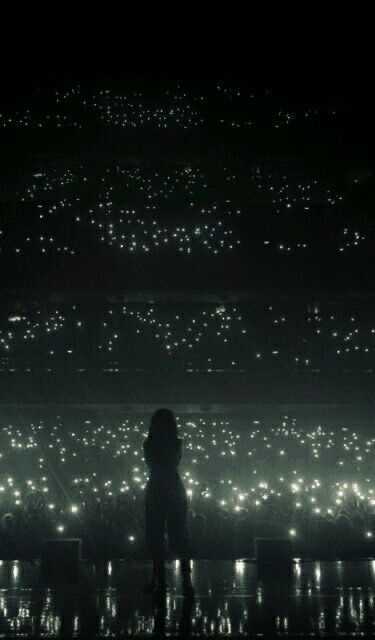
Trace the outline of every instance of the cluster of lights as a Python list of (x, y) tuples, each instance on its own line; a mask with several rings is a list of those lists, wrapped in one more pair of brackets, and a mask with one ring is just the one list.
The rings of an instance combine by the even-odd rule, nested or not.
[(86, 91), (78, 84), (59, 91), (38, 91), (34, 97), (24, 101), (24, 106), (13, 112), (8, 111), (0, 112), (0, 127), (5, 128), (71, 128), (78, 129), (89, 126), (95, 119), (104, 126), (129, 130), (141, 129), (162, 130), (173, 128), (189, 130), (218, 124), (231, 129), (242, 129), (252, 127), (282, 128), (289, 127), (292, 123), (329, 122), (337, 115), (335, 107), (331, 105), (313, 106), (309, 104), (297, 105), (291, 99), (291, 106), (288, 110), (278, 107), (278, 96), (268, 89), (263, 91), (233, 87), (221, 83), (217, 85), (208, 83), (205, 91), (189, 90), (181, 83), (165, 88), (160, 87), (153, 91), (125, 90), (109, 88), (102, 88), (92, 92)]
[[(133, 255), (164, 251), (187, 255), (198, 250), (215, 255), (226, 251), (233, 252), (241, 243), (239, 237), (239, 222), (242, 211), (227, 198), (216, 199), (201, 206), (201, 197), (207, 187), (206, 178), (201, 171), (188, 167), (170, 172), (157, 171), (145, 173), (137, 169), (127, 169), (117, 166), (106, 170), (100, 175), (93, 175), (82, 167), (74, 172), (70, 169), (62, 170), (38, 171), (34, 173), (32, 182), (21, 197), (20, 202), (30, 207), (29, 214), (33, 215), (33, 230), (25, 233), (20, 228), (20, 236), (12, 248), (6, 243), (10, 233), (6, 223), (1, 231), (2, 252), (11, 251), (17, 255), (34, 251), (47, 256), (58, 253), (72, 255), (87, 250), (87, 243), (97, 244), (102, 243)], [(169, 209), (165, 209), (169, 201), (173, 207), (173, 218)]]
[[(329, 181), (315, 178), (301, 180), (292, 175), (268, 173), (256, 167), (251, 169), (225, 167), (221, 170), (208, 172), (196, 167), (157, 170), (117, 165), (95, 170), (86, 164), (73, 168), (35, 170), (30, 182), (16, 199), (16, 207), (26, 208), (33, 225), (29, 229), (20, 224), (15, 235), (14, 216), (18, 214), (10, 207), (0, 230), (0, 250), (3, 255), (71, 255), (87, 253), (87, 249), (102, 244), (128, 255), (144, 255), (165, 252), (186, 255), (202, 252), (215, 256), (224, 252), (269, 258), (275, 255), (303, 254), (305, 258), (321, 250), (321, 236), (333, 237), (328, 250), (338, 255), (356, 250), (370, 239), (364, 222), (352, 228), (347, 210), (350, 205), (349, 183), (334, 187)], [(247, 219), (250, 213), (256, 216), (257, 231), (254, 235)], [(270, 226), (269, 214), (274, 221)]]
[(155, 96), (147, 96), (142, 92), (131, 92), (123, 93), (115, 92), (110, 89), (102, 90), (92, 96), (91, 100), (85, 100), (85, 106), (91, 111), (98, 114), (101, 121), (110, 126), (135, 129), (149, 127), (159, 129), (167, 129), (173, 126), (184, 130), (198, 127), (204, 122), (199, 109), (199, 103), (204, 102), (204, 96), (189, 97), (187, 93), (178, 88), (174, 91), (168, 90), (159, 93), (155, 101)]
[[(111, 371), (152, 369), (164, 362), (166, 366), (174, 365), (185, 371), (246, 371), (266, 367), (272, 370), (307, 370), (317, 373), (333, 368), (337, 370), (372, 372), (375, 330), (362, 308), (343, 304), (334, 309), (326, 305), (310, 305), (304, 310), (291, 309), (286, 305), (261, 305), (256, 309), (246, 303), (229, 304), (189, 303), (104, 303), (87, 304), (51, 306), (25, 303), (16, 313), (4, 314), (0, 322), (0, 366), (2, 370), (54, 370), (62, 366), (70, 370), (98, 369)], [(299, 325), (299, 336), (293, 329)]]
[[(330, 522), (344, 513), (346, 517), (360, 519), (362, 539), (370, 541), (374, 535), (375, 486), (369, 473), (374, 457), (375, 438), (369, 438), (347, 428), (329, 430), (321, 426), (301, 427), (294, 418), (284, 416), (277, 426), (269, 426), (258, 420), (235, 427), (227, 420), (201, 417), (186, 419), (178, 418), (179, 432), (185, 444), (181, 473), (192, 509), (204, 516), (208, 508), (216, 510), (217, 518), (222, 513), (252, 518), (275, 517), (283, 511), (284, 534), (300, 540), (303, 519), (328, 518)], [(26, 511), (37, 503), (59, 534), (67, 534), (88, 516), (93, 506), (110, 504), (121, 516), (124, 507), (138, 514), (139, 521), (126, 536), (127, 544), (137, 544), (142, 530), (142, 500), (149, 473), (144, 462), (142, 444), (147, 432), (147, 421), (142, 419), (114, 419), (111, 423), (103, 424), (92, 418), (84, 420), (78, 416), (62, 416), (29, 422), (23, 417), (9, 423), (3, 414), (0, 438), (1, 449), (0, 504), (2, 513)], [(11, 475), (4, 470), (11, 468), (17, 470)], [(288, 513), (289, 525), (284, 519)]]

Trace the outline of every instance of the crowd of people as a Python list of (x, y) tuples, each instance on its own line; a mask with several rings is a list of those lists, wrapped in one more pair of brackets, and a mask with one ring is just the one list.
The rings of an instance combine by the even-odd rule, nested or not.
[[(295, 556), (355, 557), (372, 555), (375, 533), (374, 438), (366, 434), (366, 430), (303, 424), (291, 416), (259, 420), (198, 414), (178, 417), (179, 436), (183, 439), (183, 456), (180, 470), (189, 501), (189, 528), (194, 557), (253, 557), (255, 537), (273, 536), (292, 539)], [(41, 418), (2, 411), (0, 441), (0, 500), (1, 526), (0, 548), (2, 557), (38, 557), (44, 538), (63, 536), (82, 538), (86, 557), (140, 557), (145, 554), (144, 527), (144, 491), (148, 476), (142, 445), (149, 429), (146, 416), (121, 416), (99, 408), (87, 412), (90, 419), (84, 419), (81, 413), (51, 413)]]
[[(369, 268), (372, 243), (370, 173), (366, 159), (348, 160), (358, 129), (349, 101), (336, 105), (326, 96), (316, 101), (304, 97), (210, 82), (195, 91), (181, 84), (145, 83), (145, 90), (112, 81), (111, 88), (72, 85), (52, 91), (46, 86), (0, 105), (0, 132), (9, 163), (3, 163), (0, 199), (0, 253), (3, 289), (7, 289), (0, 312), (0, 368), (7, 397), (29, 385), (39, 398), (49, 396), (44, 373), (58, 373), (68, 388), (77, 373), (91, 372), (97, 389), (103, 372), (138, 372), (146, 386), (147, 378), (177, 377), (169, 398), (187, 395), (188, 384), (177, 389), (179, 377), (209, 380), (217, 395), (231, 372), (251, 374), (238, 379), (245, 389), (250, 377), (273, 380), (307, 379), (317, 397), (321, 380), (337, 380), (346, 393), (355, 375), (370, 393), (375, 331), (371, 295), (360, 293), (371, 287)], [(181, 471), (189, 502), (189, 527), (194, 557), (237, 557), (254, 555), (254, 539), (264, 536), (289, 537), (293, 542), (295, 556), (370, 556), (375, 533), (374, 438), (357, 428), (305, 424), (290, 416), (267, 421), (192, 415), (179, 415), (179, 433), (185, 443)], [(144, 557), (144, 492), (148, 474), (141, 446), (148, 430), (146, 416), (117, 416), (99, 405), (84, 418), (65, 413), (34, 416), (0, 408), (0, 558), (38, 557), (43, 539), (56, 536), (81, 537), (85, 557)], [(77, 387), (84, 388), (90, 376), (81, 375)], [(95, 402), (95, 392), (86, 388), (85, 398)], [(338, 158), (345, 143), (349, 150), (345, 159)], [(342, 130), (348, 139), (338, 142)]]
[[(103, 247), (116, 255), (136, 256), (195, 255), (200, 256), (241, 255), (248, 261), (264, 261), (280, 256), (300, 256), (312, 270), (319, 251), (340, 266), (340, 254), (349, 260), (363, 248), (368, 249), (372, 237), (369, 223), (363, 215), (358, 222), (356, 195), (358, 185), (354, 177), (344, 177), (339, 184), (331, 179), (319, 177), (304, 178), (287, 171), (254, 167), (226, 167), (216, 171), (195, 167), (152, 169), (110, 164), (101, 168), (91, 166), (39, 168), (15, 190), (10, 191), (0, 226), (0, 249), (3, 257), (68, 256), (85, 255), (92, 249)], [(15, 215), (21, 224), (14, 225)]]
[(90, 91), (85, 87), (73, 83), (63, 89), (55, 90), (38, 87), (31, 92), (16, 109), (3, 109), (0, 113), (0, 128), (54, 129), (67, 128), (81, 129), (95, 123), (111, 128), (119, 128), (127, 130), (146, 129), (167, 130), (171, 128), (190, 130), (213, 124), (229, 130), (250, 129), (264, 125), (274, 129), (281, 129), (301, 123), (331, 123), (340, 114), (340, 110), (328, 99), (316, 102), (308, 98), (304, 101), (295, 100), (285, 109), (280, 92), (266, 88), (261, 90), (231, 86), (225, 83), (205, 82), (205, 89), (184, 88), (184, 83), (170, 83), (164, 87), (146, 87), (142, 90), (127, 88), (103, 88)]
[(2, 371), (111, 370), (117, 371), (162, 369), (169, 367), (181, 372), (248, 371), (281, 371), (290, 372), (305, 370), (316, 372), (340, 371), (369, 373), (373, 371), (375, 329), (369, 309), (364, 310), (360, 302), (344, 301), (340, 304), (333, 305), (326, 302), (293, 308), (289, 303), (259, 304), (257, 309), (253, 301), (227, 304), (192, 302), (157, 301), (153, 303), (119, 302), (83, 302), (78, 304), (28, 301), (3, 307), (0, 324), (0, 367)]

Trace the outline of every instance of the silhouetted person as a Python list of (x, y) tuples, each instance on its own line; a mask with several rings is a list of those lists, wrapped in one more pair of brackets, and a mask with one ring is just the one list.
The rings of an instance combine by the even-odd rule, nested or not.
[(182, 454), (182, 440), (177, 437), (177, 425), (172, 411), (165, 409), (160, 409), (152, 415), (148, 436), (143, 445), (145, 460), (150, 472), (150, 478), (146, 488), (145, 497), (146, 546), (153, 559), (153, 585), (145, 590), (152, 590), (157, 582), (157, 592), (164, 593), (166, 588), (165, 567), (165, 531), (167, 527), (169, 547), (180, 559), (183, 581), (183, 589), (184, 595), (192, 597), (194, 593), (191, 582), (190, 551), (187, 528), (187, 498), (185, 488), (179, 476), (178, 469)]

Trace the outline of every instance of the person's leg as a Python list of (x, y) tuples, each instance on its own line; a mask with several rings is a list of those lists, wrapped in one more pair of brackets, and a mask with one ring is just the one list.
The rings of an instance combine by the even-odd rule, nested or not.
[(183, 586), (183, 595), (187, 597), (194, 598), (194, 589), (192, 583), (191, 576), (191, 572), (190, 559), (182, 558), (181, 561), (182, 584)]
[(191, 573), (190, 560), (185, 558), (181, 560), (182, 584), (183, 588), (183, 594), (185, 597), (194, 598), (194, 590), (191, 578)]
[(145, 592), (151, 592), (157, 587), (165, 588), (166, 581), (165, 578), (165, 543), (164, 539), (165, 533), (165, 509), (162, 500), (158, 500), (156, 496), (150, 491), (146, 490), (145, 503), (145, 518), (146, 540), (146, 546), (153, 560), (152, 583), (145, 587)]
[(182, 558), (181, 561), (181, 570), (182, 576), (186, 576), (187, 577), (191, 576), (191, 572), (190, 559), (186, 558)]
[(154, 557), (153, 564), (153, 570), (156, 582), (157, 588), (160, 590), (166, 590), (166, 574), (165, 561), (164, 557)]
[(167, 519), (168, 539), (170, 548), (179, 556), (180, 560), (184, 595), (192, 597), (194, 592), (191, 580), (191, 568), (190, 564), (191, 552), (188, 536), (187, 523), (187, 499), (179, 499), (171, 504), (167, 514)]

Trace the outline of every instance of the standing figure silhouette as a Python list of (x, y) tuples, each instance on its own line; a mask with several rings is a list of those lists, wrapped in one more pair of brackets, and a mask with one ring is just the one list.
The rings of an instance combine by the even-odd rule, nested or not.
[(145, 497), (146, 546), (153, 560), (153, 576), (152, 585), (146, 586), (145, 591), (156, 591), (160, 594), (166, 591), (165, 557), (166, 559), (165, 536), (166, 528), (168, 533), (168, 545), (171, 551), (180, 558), (183, 583), (183, 592), (185, 596), (193, 597), (194, 593), (191, 581), (190, 557), (191, 555), (187, 527), (187, 498), (185, 489), (178, 472), (178, 468), (182, 455), (182, 440), (178, 438), (176, 421), (173, 412), (168, 409), (159, 409), (153, 415), (151, 419), (148, 436), (143, 444), (145, 460), (150, 472), (150, 477), (146, 488)]

